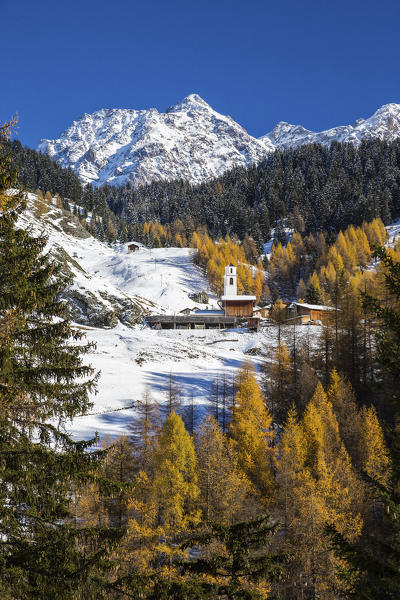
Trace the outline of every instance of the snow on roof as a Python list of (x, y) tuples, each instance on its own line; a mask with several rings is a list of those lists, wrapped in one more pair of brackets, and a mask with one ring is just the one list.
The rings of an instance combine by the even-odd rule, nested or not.
[(232, 301), (230, 300), (237, 301), (245, 301), (256, 300), (256, 296), (248, 295), (235, 295), (237, 296), (231, 295), (233, 296), (221, 296), (221, 300), (224, 301), (228, 301), (226, 300)]
[(328, 306), (320, 305), (316, 305), (304, 303), (301, 303), (295, 302), (294, 305), (306, 308), (311, 310), (330, 311), (335, 310), (335, 308)]
[(204, 315), (219, 315), (224, 314), (224, 311), (222, 310), (196, 310), (195, 312), (196, 316), (197, 314)]
[(141, 242), (133, 241), (129, 241), (131, 242), (126, 242), (124, 245), (126, 246), (135, 245), (139, 247), (146, 247)]

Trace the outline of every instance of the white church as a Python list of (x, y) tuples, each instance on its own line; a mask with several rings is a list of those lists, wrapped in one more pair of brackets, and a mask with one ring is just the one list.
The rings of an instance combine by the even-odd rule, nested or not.
[(237, 288), (237, 271), (234, 265), (231, 264), (225, 267), (224, 284), (224, 293), (221, 298), (221, 302), (226, 316), (252, 317), (256, 300), (256, 296), (250, 295), (238, 295)]

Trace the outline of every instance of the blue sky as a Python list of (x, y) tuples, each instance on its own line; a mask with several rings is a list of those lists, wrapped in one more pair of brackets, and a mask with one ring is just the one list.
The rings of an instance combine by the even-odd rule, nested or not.
[(399, 35), (400, 1), (343, 0), (163, 0), (61, 1), (1, 0), (0, 74), (2, 78), (0, 92), (0, 121), (18, 112), (20, 123), (19, 139), (25, 144), (35, 148), (41, 138), (54, 138), (77, 117), (104, 107), (142, 108), (155, 107), (161, 111), (191, 93), (197, 92), (219, 112), (229, 114), (253, 135), (260, 136), (266, 133), (280, 120), (298, 123), (315, 130), (352, 122), (359, 117), (368, 117), (382, 104), (400, 101), (400, 52)]

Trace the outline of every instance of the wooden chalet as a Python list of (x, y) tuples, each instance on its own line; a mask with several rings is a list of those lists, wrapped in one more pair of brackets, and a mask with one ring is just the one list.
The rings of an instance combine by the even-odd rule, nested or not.
[(253, 310), (253, 317), (255, 317), (268, 318), (270, 313), (271, 305), (268, 305), (263, 307), (257, 306), (255, 306)]
[(326, 322), (330, 315), (335, 309), (332, 307), (321, 305), (315, 305), (311, 304), (294, 302), (287, 307), (289, 319), (293, 318), (297, 319), (299, 323), (305, 324), (307, 323)]
[(132, 253), (137, 251), (141, 248), (140, 247), (138, 244), (134, 243), (129, 243), (127, 247), (128, 249), (128, 253)]

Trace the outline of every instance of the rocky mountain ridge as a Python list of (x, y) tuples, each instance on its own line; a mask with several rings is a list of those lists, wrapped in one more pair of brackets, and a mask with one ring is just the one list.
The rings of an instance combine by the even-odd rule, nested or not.
[(311, 143), (319, 143), (323, 145), (328, 145), (335, 141), (346, 143), (351, 143), (357, 146), (365, 139), (366, 140), (377, 138), (383, 140), (392, 141), (400, 136), (400, 104), (391, 103), (383, 106), (376, 111), (372, 116), (367, 119), (360, 118), (353, 125), (348, 125), (340, 126), (319, 132), (314, 132), (307, 129), (300, 125), (295, 125), (282, 121), (275, 126), (272, 131), (260, 138), (263, 142), (271, 141), (277, 149), (285, 149)]
[(230, 117), (219, 114), (197, 94), (191, 94), (163, 113), (153, 108), (146, 110), (120, 109), (103, 109), (91, 114), (84, 114), (55, 140), (42, 140), (38, 149), (63, 166), (72, 168), (83, 183), (91, 183), (97, 186), (105, 184), (120, 186), (129, 183), (136, 186), (159, 180), (183, 179), (195, 184), (220, 175), (236, 166), (247, 166), (258, 163), (276, 149), (284, 149), (310, 143), (330, 144), (334, 141), (352, 143), (358, 146), (363, 139), (377, 138), (390, 141), (400, 136), (400, 104), (388, 104), (383, 106), (367, 119), (358, 119), (354, 124), (340, 126), (319, 132), (313, 132), (300, 125), (294, 125), (282, 121), (275, 126), (272, 131), (258, 139), (252, 136)]
[(123, 185), (129, 182), (134, 186), (158, 180), (186, 179), (192, 183), (198, 183), (221, 174), (235, 166), (246, 166), (260, 161), (275, 148), (269, 140), (261, 141), (251, 136), (231, 118), (217, 113), (198, 95), (192, 94), (162, 113), (153, 108), (147, 110), (113, 109), (102, 109), (90, 115), (86, 114), (76, 121), (56, 140), (41, 140), (38, 150), (49, 155), (64, 167), (71, 167), (84, 183)]

